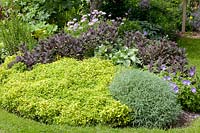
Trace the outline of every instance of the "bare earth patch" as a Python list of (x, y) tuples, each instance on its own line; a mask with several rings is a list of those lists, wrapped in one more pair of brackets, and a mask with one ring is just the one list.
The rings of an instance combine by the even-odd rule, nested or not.
[(183, 37), (192, 38), (196, 39), (200, 39), (200, 32), (188, 32), (184, 33), (178, 33), (178, 36)]

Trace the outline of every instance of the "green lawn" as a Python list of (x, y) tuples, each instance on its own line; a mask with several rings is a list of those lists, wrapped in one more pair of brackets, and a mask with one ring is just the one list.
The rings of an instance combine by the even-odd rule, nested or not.
[[(196, 120), (191, 126), (187, 128), (177, 129), (173, 129), (166, 131), (155, 129), (152, 130), (148, 129), (138, 129), (130, 128), (118, 129), (114, 129), (112, 128), (99, 126), (95, 127), (75, 127), (52, 125), (46, 125), (33, 121), (21, 118), (18, 117), (5, 111), (0, 109), (0, 133), (42, 133), (52, 133), (56, 132), (61, 133), (71, 133), (69, 132), (76, 133), (112, 133), (110, 132), (119, 133), (147, 133), (158, 133), (162, 132), (175, 133), (199, 133), (200, 131), (200, 119)], [(185, 47), (187, 50), (188, 57), (191, 64), (196, 65), (199, 73), (200, 75), (200, 60), (199, 62), (200, 56), (200, 39), (191, 39), (183, 38), (179, 40), (179, 43), (181, 47)]]
[[(95, 127), (72, 127), (66, 126), (50, 125), (46, 125), (36, 122), (18, 117), (12, 114), (6, 112), (0, 109), (0, 133), (42, 133), (40, 132), (45, 133), (147, 133), (145, 132), (152, 133), (159, 133), (166, 132), (166, 131), (155, 129), (149, 130), (151, 129), (136, 129), (132, 128), (116, 129), (111, 128), (107, 127), (103, 127), (99, 126)], [(200, 131), (200, 119), (196, 121), (191, 126), (187, 128), (177, 129), (172, 129), (167, 131), (167, 133), (199, 133)]]
[(189, 59), (189, 63), (196, 66), (197, 68), (198, 73), (200, 74), (200, 39), (183, 38), (182, 38), (181, 37), (178, 42), (180, 46), (186, 48), (187, 56)]

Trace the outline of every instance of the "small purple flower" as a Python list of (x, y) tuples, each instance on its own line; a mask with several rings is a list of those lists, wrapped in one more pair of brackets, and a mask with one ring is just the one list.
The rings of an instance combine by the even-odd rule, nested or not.
[(165, 71), (167, 69), (166, 65), (161, 65), (161, 70)]
[(176, 84), (171, 82), (170, 85), (171, 87), (175, 88), (177, 85)]
[(96, 18), (91, 20), (93, 21), (91, 22), (96, 23), (98, 20), (98, 18)]
[(73, 29), (76, 30), (79, 26), (79, 24), (77, 23), (75, 23)]
[(179, 89), (177, 85), (174, 83), (170, 83), (170, 86), (174, 89), (172, 90), (176, 93), (178, 93)]
[(170, 76), (164, 76), (163, 80), (164, 79), (165, 80), (169, 80), (167, 81), (171, 80), (171, 77)]
[(173, 89), (175, 93), (178, 93), (179, 89), (177, 85), (176, 87), (173, 88), (175, 89)]
[(192, 83), (188, 80), (184, 80), (181, 82), (185, 85), (190, 85)]
[(175, 76), (176, 76), (176, 72), (171, 73)]
[(196, 93), (196, 88), (192, 87), (194, 88), (191, 88), (191, 92), (194, 93)]
[(196, 67), (191, 67), (189, 71), (189, 76), (192, 77), (195, 75), (196, 71)]
[(147, 33), (149, 32), (145, 31), (143, 32), (144, 36), (147, 36), (149, 34)]

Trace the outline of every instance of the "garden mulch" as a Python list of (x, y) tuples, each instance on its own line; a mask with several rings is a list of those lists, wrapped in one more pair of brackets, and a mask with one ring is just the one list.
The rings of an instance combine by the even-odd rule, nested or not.
[(184, 37), (196, 39), (200, 39), (200, 32), (188, 32), (184, 33), (178, 33), (179, 38), (180, 37)]
[(179, 118), (177, 123), (175, 127), (186, 127), (191, 125), (189, 124), (193, 123), (191, 122), (198, 118), (200, 117), (200, 113), (193, 113), (185, 111), (184, 110), (181, 114), (181, 116)]

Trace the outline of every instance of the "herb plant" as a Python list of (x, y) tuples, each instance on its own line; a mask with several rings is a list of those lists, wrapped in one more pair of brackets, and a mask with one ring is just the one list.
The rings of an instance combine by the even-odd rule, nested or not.
[(116, 69), (110, 61), (102, 60), (95, 58), (79, 61), (69, 58), (63, 58), (53, 63), (47, 64), (38, 64), (30, 71), (26, 71), (26, 66), (22, 63), (15, 64), (11, 69), (7, 69), (7, 64), (14, 58), (10, 56), (0, 68), (0, 107), (8, 111), (23, 117), (47, 124), (63, 124), (71, 126), (93, 126), (101, 124), (102, 125), (108, 125), (112, 127), (121, 127), (126, 126), (130, 123), (129, 113), (133, 111), (125, 105), (113, 99), (108, 90), (108, 86), (114, 76)]
[(133, 69), (134, 70), (129, 70), (121, 71), (123, 72), (117, 74), (110, 86), (110, 91), (113, 97), (129, 107), (130, 108), (134, 110), (134, 112), (131, 116), (131, 126), (137, 127), (156, 128), (166, 128), (175, 121), (176, 121), (181, 112), (181, 107), (177, 102), (177, 98), (175, 94), (169, 84), (152, 73)]

